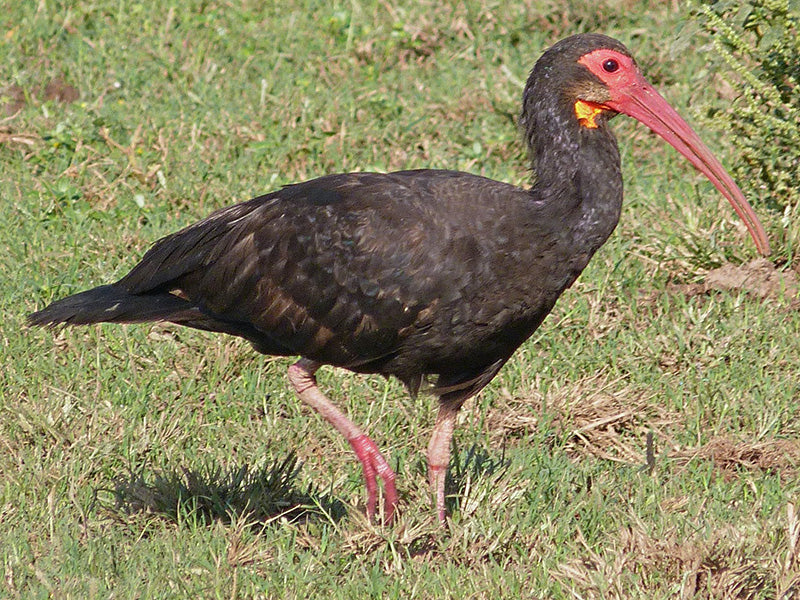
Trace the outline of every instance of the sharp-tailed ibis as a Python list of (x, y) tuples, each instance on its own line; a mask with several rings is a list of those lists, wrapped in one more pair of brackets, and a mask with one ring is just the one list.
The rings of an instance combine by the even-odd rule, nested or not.
[(596, 33), (568, 37), (547, 50), (534, 66), (524, 91), (520, 122), (536, 179), (529, 190), (466, 173), (443, 170), (335, 174), (293, 185), (213, 213), (205, 219), (158, 241), (122, 280), (62, 299), (28, 317), (33, 325), (163, 321), (246, 338), (259, 353), (302, 357), (288, 369), (288, 378), (300, 398), (345, 435), (361, 463), (367, 488), (367, 514), (375, 515), (379, 476), (384, 483), (384, 519), (391, 521), (398, 502), (393, 471), (372, 440), (321, 392), (314, 375), (322, 364), (398, 378), (415, 395), (425, 379), (439, 399), (439, 409), (427, 453), (430, 480), (440, 521), (445, 518), (444, 484), (456, 414), (463, 403), (490, 382), (514, 351), (537, 329), (563, 291), (571, 285), (617, 225), (623, 200), (619, 151), (608, 121), (620, 112), (636, 118), (666, 140), (711, 180), (742, 218), (760, 253), (770, 253), (765, 231), (739, 189), (701, 140), (644, 78), (627, 49), (618, 41)]

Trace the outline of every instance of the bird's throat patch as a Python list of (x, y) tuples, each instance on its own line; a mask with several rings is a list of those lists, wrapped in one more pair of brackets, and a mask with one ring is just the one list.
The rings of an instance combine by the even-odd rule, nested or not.
[(598, 128), (598, 124), (596, 122), (596, 117), (606, 109), (603, 105), (578, 99), (574, 105), (574, 110), (577, 118), (581, 126), (588, 128)]

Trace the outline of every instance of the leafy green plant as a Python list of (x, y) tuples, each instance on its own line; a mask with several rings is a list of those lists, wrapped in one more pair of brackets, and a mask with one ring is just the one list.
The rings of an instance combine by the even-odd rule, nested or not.
[(759, 199), (765, 204), (784, 211), (787, 219), (800, 200), (800, 89), (800, 3), (796, 0), (725, 0), (695, 4), (701, 27), (710, 34), (715, 54), (731, 68), (727, 76), (722, 74), (734, 88), (736, 96), (728, 109), (711, 115), (713, 121), (730, 134), (739, 151), (740, 160), (734, 168), (737, 179), (748, 194)]

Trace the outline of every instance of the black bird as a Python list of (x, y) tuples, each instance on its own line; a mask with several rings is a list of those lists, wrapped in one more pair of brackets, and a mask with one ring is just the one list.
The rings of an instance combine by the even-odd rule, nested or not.
[(259, 353), (302, 357), (288, 369), (289, 380), (300, 397), (345, 435), (362, 465), (368, 493), (367, 512), (371, 518), (376, 510), (378, 476), (384, 481), (384, 518), (391, 522), (397, 503), (395, 475), (373, 441), (318, 390), (314, 374), (322, 364), (398, 378), (415, 395), (425, 380), (439, 399), (439, 411), (428, 449), (429, 476), (440, 521), (445, 519), (444, 484), (456, 414), (465, 400), (479, 392), (541, 323), (563, 291), (571, 285), (617, 225), (623, 200), (619, 152), (608, 121), (619, 112), (635, 117), (665, 139), (713, 182), (742, 218), (762, 255), (770, 252), (763, 228), (734, 182), (691, 129), (643, 77), (632, 56), (620, 42), (597, 33), (567, 37), (546, 51), (535, 65), (525, 86), (520, 123), (536, 175), (532, 188), (524, 189), (467, 173), (442, 170), (335, 174), (301, 183), (217, 211), (205, 219), (158, 241), (122, 280), (65, 298), (28, 317), (33, 325), (163, 321), (246, 338)]

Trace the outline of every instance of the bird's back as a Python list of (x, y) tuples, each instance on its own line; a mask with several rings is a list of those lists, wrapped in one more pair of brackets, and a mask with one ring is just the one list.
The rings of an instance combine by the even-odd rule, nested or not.
[(466, 173), (447, 171), (411, 171), (388, 174), (361, 173), (333, 175), (286, 187), (271, 194), (220, 210), (199, 222), (157, 242), (134, 269), (113, 287), (136, 297), (181, 298), (186, 304), (161, 318), (185, 325), (244, 336), (262, 353), (299, 356), (360, 371), (396, 375), (415, 389), (421, 375), (439, 374), (451, 385), (477, 376), (494, 363), (505, 360), (538, 325), (560, 293), (578, 273), (562, 260), (544, 261), (535, 259), (563, 245), (564, 227), (549, 227), (532, 210), (530, 193), (515, 187)]

